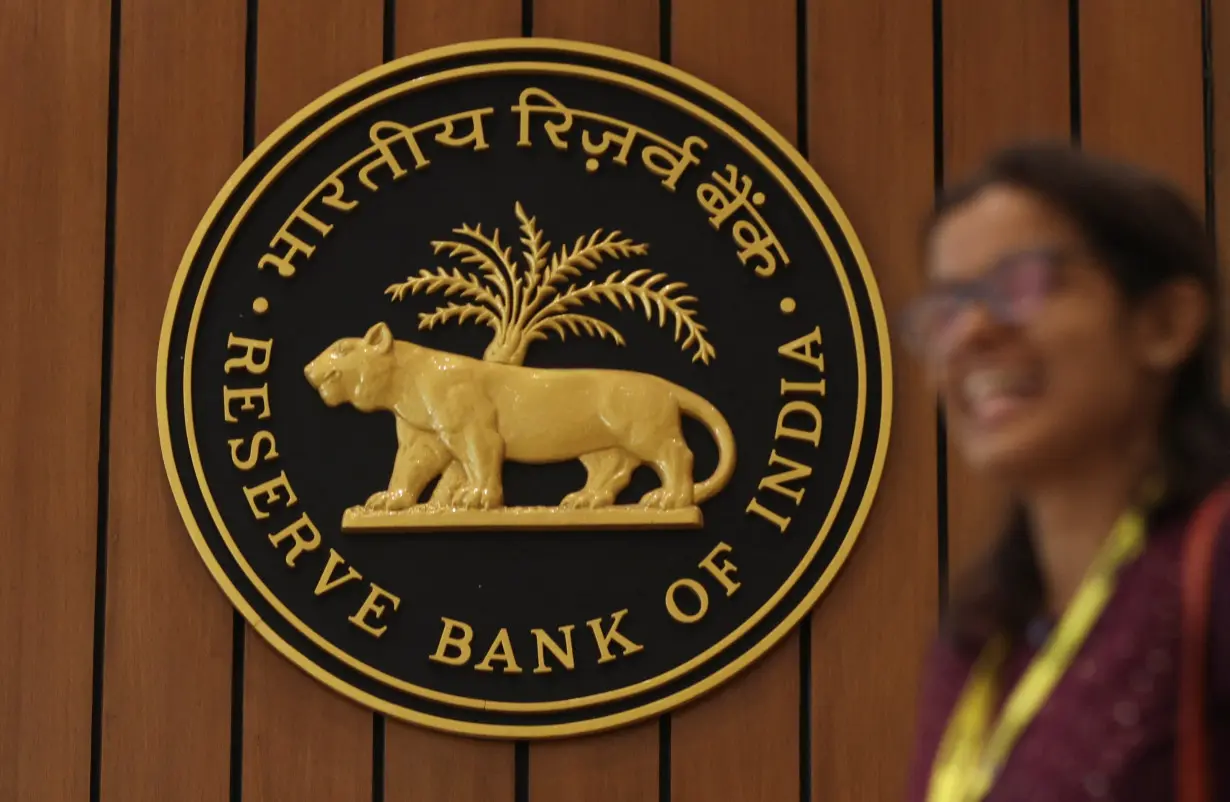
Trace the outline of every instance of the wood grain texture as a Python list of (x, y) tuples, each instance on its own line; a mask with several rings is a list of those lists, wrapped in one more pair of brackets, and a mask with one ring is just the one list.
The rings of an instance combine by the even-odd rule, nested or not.
[[(515, 788), (514, 746), (510, 743), (454, 737), (390, 720), (386, 724), (385, 751), (385, 802), (513, 802)], [(470, 40), (518, 36), (521, 29), (521, 0), (398, 0), (395, 15), (396, 30), (395, 43), (396, 55), (401, 56), (426, 49)]]
[[(889, 453), (874, 506), (856, 549), (836, 584), (813, 613), (811, 647), (812, 799), (825, 801), (886, 802), (904, 798), (920, 665), (936, 623), (938, 571), (935, 408), (920, 366), (900, 347), (893, 360), (894, 398)], [(906, 5), (890, 0), (828, 0), (810, 5), (808, 20), (808, 100), (810, 160), (844, 209), (866, 251), (889, 315), (902, 308), (922, 286), (924, 276), (918, 265), (918, 227), (932, 203), (934, 142), (931, 11), (926, 3)]]
[(588, 802), (644, 802), (657, 799), (658, 791), (659, 748), (658, 723), (655, 718), (647, 723), (588, 737), (535, 744), (530, 747), (530, 799), (534, 802), (572, 802), (579, 799)]
[(1204, 159), (1201, 12), (1201, 0), (1172, 0), (1163, 4), (1147, 0), (1085, 0), (1081, 5), (1080, 27), (1081, 39), (1082, 139), (1086, 149), (1124, 158), (1171, 178), (1201, 210), (1204, 204)]
[[(731, 799), (760, 802), (797, 799), (799, 794), (800, 646), (796, 631), (738, 679), (672, 716), (671, 773), (673, 802)], [(750, 107), (792, 142), (797, 134), (796, 10), (794, 0), (673, 0), (672, 63), (723, 90)]]
[[(943, 83), (944, 183), (951, 184), (978, 167), (993, 150), (1021, 141), (1038, 139), (1067, 140), (1070, 135), (1068, 0), (947, 0), (943, 6)], [(1006, 504), (1002, 490), (970, 472), (950, 438), (947, 459), (949, 574), (954, 583), (983, 555), (1000, 529)]]
[(594, 43), (622, 49), (655, 58), (659, 56), (659, 0), (588, 0), (581, 2), (574, 0), (534, 0), (534, 36), (568, 39)]
[(522, 9), (520, 0), (397, 0), (396, 15), (396, 55), (404, 56), (421, 50), (473, 40), (519, 36), (521, 31)]
[(752, 109), (791, 142), (797, 135), (797, 87), (796, 6), (792, 0), (672, 0), (672, 63), (721, 89)]
[(148, 802), (226, 799), (229, 783), (232, 610), (191, 543), (168, 487), (157, 430), (153, 384), (161, 322), (172, 281), (184, 250), (201, 216), (242, 154), (244, 0), (167, 6), (157, 0), (128, 0), (122, 6), (116, 207), (108, 561), (101, 793), (103, 802)]
[[(243, 788), (245, 802), (279, 802), (302, 799), (326, 799), (332, 802), (368, 802), (372, 792), (372, 713), (326, 688), (277, 653), (248, 628), (245, 658)], [(383, 35), (383, 4), (378, 0), (353, 0), (344, 4), (325, 0), (263, 0), (259, 5), (255, 120), (257, 142), (296, 111), (335, 86), (381, 63)]]
[(788, 637), (760, 661), (715, 691), (672, 715), (671, 766), (672, 802), (710, 802), (729, 799), (744, 802), (792, 802), (799, 799), (800, 650), (797, 632)]
[(5, 548), (0, 571), (0, 799), (18, 802), (65, 802), (87, 798), (89, 786), (101, 352), (108, 109), (109, 3), (102, 0), (67, 0), (55, 4), (20, 0), (5, 3), (0, 22), (0, 91), (5, 108), (0, 127), (0, 263), (5, 291), (0, 294), (0, 329), (8, 345), (0, 359), (5, 385), (0, 405), (0, 534)]
[(515, 769), (513, 745), (507, 742), (462, 738), (390, 721), (386, 724), (385, 802), (512, 802), (514, 798)]
[[(631, 728), (585, 738), (534, 744), (530, 750), (530, 798), (535, 802), (570, 802), (581, 799), (591, 802), (640, 802), (657, 798), (659, 749), (658, 722), (653, 720)], [(654, 57), (659, 55), (659, 0), (592, 0), (582, 3), (571, 0), (534, 0), (534, 35), (596, 43)]]
[[(1221, 268), (1221, 296), (1219, 301), (1223, 315), (1230, 314), (1230, 260), (1226, 260), (1230, 252), (1230, 0), (1212, 0), (1208, 20), (1212, 61), (1212, 95), (1213, 128), (1211, 146), (1213, 155), (1214, 232)], [(1221, 382), (1224, 395), (1230, 397), (1230, 346), (1223, 353)]]

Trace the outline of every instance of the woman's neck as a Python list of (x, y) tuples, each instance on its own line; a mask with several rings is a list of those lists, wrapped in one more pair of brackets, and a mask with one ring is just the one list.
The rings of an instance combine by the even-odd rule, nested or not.
[(1098, 457), (1067, 465), (1062, 472), (1034, 484), (1024, 495), (1035, 553), (1047, 593), (1047, 611), (1056, 618), (1066, 608), (1100, 549), (1122, 513), (1137, 501), (1141, 483), (1155, 461), (1156, 441), (1141, 435)]

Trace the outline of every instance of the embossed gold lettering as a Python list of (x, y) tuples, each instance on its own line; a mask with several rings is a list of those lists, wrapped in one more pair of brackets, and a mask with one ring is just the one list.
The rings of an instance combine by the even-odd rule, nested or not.
[(345, 560), (336, 550), (331, 548), (328, 561), (318, 580), (314, 590), (314, 595), (318, 597), (351, 581), (362, 579), (362, 575), (350, 565), (346, 564), (346, 573), (339, 578), (334, 578), (334, 574), (339, 566), (345, 564)]
[[(766, 476), (759, 481), (758, 489), (769, 489), (794, 501), (796, 506), (800, 504), (806, 488), (796, 488), (788, 486), (788, 482), (801, 480), (811, 475), (812, 469), (808, 466), (780, 455), (775, 450), (770, 453), (769, 466), (786, 466), (786, 470)], [(777, 526), (785, 532), (791, 520), (776, 513), (763, 506), (757, 499), (753, 498), (746, 511), (759, 515)]]
[(558, 662), (567, 670), (573, 670), (575, 664), (573, 651), (572, 634), (575, 625), (569, 625), (558, 627), (565, 645), (561, 647), (545, 630), (538, 628), (533, 628), (530, 633), (536, 638), (538, 666), (532, 672), (538, 674), (550, 673), (553, 669), (546, 664), (545, 652), (550, 651)]
[[(229, 374), (233, 368), (240, 368), (256, 376), (265, 373), (269, 366), (270, 354), (273, 340), (259, 340), (236, 336), (234, 333), (228, 333), (228, 349), (240, 348), (244, 350), (244, 356), (230, 358), (224, 364), (224, 372)], [(261, 360), (256, 361), (254, 357), (259, 351)]]
[(676, 189), (676, 184), (688, 167), (699, 163), (699, 156), (692, 151), (696, 148), (703, 150), (707, 148), (707, 143), (698, 136), (689, 135), (682, 146), (672, 145), (649, 145), (642, 150), (642, 162), (651, 173), (663, 178), (662, 185), (672, 192)]
[[(781, 356), (812, 366), (820, 372), (824, 372), (824, 358), (819, 349), (822, 344), (821, 328), (817, 325), (813, 331), (779, 347), (778, 352)], [(815, 353), (811, 350), (814, 345), (817, 349)]]
[(785, 465), (787, 470), (764, 477), (758, 484), (758, 489), (770, 489), (794, 501), (796, 505), (800, 504), (805, 488), (793, 488), (786, 486), (787, 482), (801, 480), (811, 475), (812, 469), (808, 466), (781, 456), (773, 449), (768, 464), (772, 466)]
[(377, 638), (381, 637), (387, 629), (387, 624), (374, 628), (368, 621), (369, 617), (379, 621), (387, 609), (381, 601), (386, 600), (391, 603), (393, 611), (397, 610), (400, 604), (400, 598), (382, 588), (374, 583), (371, 583), (369, 593), (359, 610), (347, 620), (353, 624)]
[(764, 262), (753, 266), (754, 271), (758, 276), (767, 277), (775, 274), (777, 263), (774, 253), (781, 257), (784, 264), (790, 263), (775, 235), (760, 221), (760, 225), (744, 220), (738, 220), (732, 226), (731, 230), (734, 241), (741, 249), (737, 254), (742, 264), (746, 264), (754, 256), (760, 257)]
[(569, 131), (573, 124), (573, 112), (549, 93), (541, 89), (530, 87), (521, 91), (519, 102), (510, 109), (519, 115), (520, 121), (518, 147), (533, 147), (530, 135), (530, 123), (532, 115), (539, 114), (558, 116), (560, 121), (548, 121), (544, 123), (544, 128), (554, 147), (559, 150), (567, 150), (569, 143), (559, 135)]
[(504, 663), (503, 673), (514, 674), (522, 673), (522, 669), (517, 664), (508, 632), (506, 628), (501, 628), (488, 650), (483, 660), (474, 666), (476, 671), (490, 672), (494, 670), (492, 663), (497, 661)]
[(294, 218), (288, 219), (274, 236), (270, 242), (271, 249), (281, 244), (287, 246), (287, 251), (281, 254), (270, 252), (263, 255), (258, 261), (258, 269), (263, 269), (270, 265), (275, 267), (279, 275), (285, 278), (291, 277), (297, 272), (297, 267), (294, 263), (294, 258), (300, 254), (309, 259), (315, 250), (315, 246), (310, 245), (288, 231), (288, 227)]
[(752, 513), (758, 515), (776, 526), (784, 533), (787, 529), (791, 521), (790, 517), (783, 517), (771, 510), (765, 507), (755, 498), (753, 498), (746, 509), (746, 513)]
[(256, 409), (254, 399), (259, 399), (262, 403), (262, 409), (256, 418), (261, 419), (268, 419), (271, 415), (268, 394), (268, 385), (264, 384), (259, 388), (244, 388), (234, 389), (223, 386), (224, 406), (224, 418), (226, 422), (238, 422), (238, 418), (232, 413), (231, 402), (235, 400), (243, 400), (239, 410), (246, 411)]
[[(826, 381), (823, 379), (818, 382), (792, 382), (785, 379), (781, 379), (780, 386), (780, 394), (784, 396), (789, 392), (796, 392), (800, 393), (809, 392), (815, 393), (823, 397), (827, 394)], [(818, 355), (820, 360), (820, 369), (823, 370), (823, 355)]]
[(285, 506), (289, 507), (297, 504), (297, 497), (288, 482), (285, 471), (282, 471), (277, 477), (254, 487), (244, 487), (243, 492), (256, 519), (263, 520), (270, 517), (270, 513), (259, 508), (257, 504), (257, 498), (263, 497), (266, 504), (271, 504), (282, 500), (282, 496), (278, 494), (279, 489), (285, 490), (286, 494)]
[(611, 643), (617, 643), (625, 656), (641, 651), (644, 647), (634, 642), (618, 631), (619, 625), (628, 612), (627, 608), (613, 613), (609, 629), (603, 629), (603, 618), (592, 619), (586, 622), (591, 630), (600, 653), (599, 664), (609, 662), (617, 658), (610, 649)]
[[(441, 617), (444, 627), (438, 642), (437, 650), (427, 659), (448, 665), (459, 666), (463, 665), (471, 658), (471, 645), (474, 634), (472, 627), (466, 623), (445, 617)], [(449, 654), (449, 649), (456, 649), (456, 654)]]
[[(332, 175), (320, 184), (312, 196), (319, 197), (322, 203), (340, 211), (349, 211), (358, 205), (358, 201), (352, 201), (344, 199), (345, 185), (339, 176)], [(328, 188), (330, 193), (317, 195), (322, 188)]]
[[(789, 402), (783, 406), (779, 412), (774, 437), (778, 439), (785, 437), (799, 440), (810, 443), (814, 446), (818, 446), (821, 438), (822, 416), (818, 408), (814, 405), (805, 401), (797, 400)], [(810, 419), (806, 428), (800, 428), (796, 426), (787, 425), (787, 418), (794, 413), (801, 413)]]
[[(710, 213), (709, 223), (715, 229), (719, 230), (724, 222), (732, 215), (741, 209), (746, 207), (752, 194), (752, 182), (749, 176), (739, 174), (736, 166), (728, 164), (726, 167), (728, 176), (724, 177), (718, 172), (713, 172), (711, 176), (718, 186), (708, 183), (699, 184), (696, 191), (697, 198), (702, 208)], [(757, 200), (763, 204), (763, 195), (757, 193)]]
[[(666, 607), (672, 618), (681, 623), (694, 623), (702, 619), (707, 612), (709, 604), (708, 594), (702, 584), (694, 579), (682, 578), (669, 585), (666, 594)], [(697, 601), (697, 610), (693, 613), (685, 613), (676, 601), (676, 594), (680, 588), (686, 588), (692, 592)]]
[(699, 567), (709, 572), (724, 588), (728, 597), (734, 594), (742, 584), (730, 578), (730, 574), (735, 573), (737, 568), (729, 559), (723, 559), (719, 566), (715, 561), (717, 557), (733, 550), (731, 546), (723, 542), (719, 542), (699, 563)]
[[(293, 544), (285, 557), (286, 564), (293, 568), (297, 559), (302, 553), (314, 551), (321, 544), (321, 534), (306, 512), (305, 512), (299, 519), (284, 529), (274, 534), (269, 535), (269, 540), (275, 548), (288, 539), (293, 540)], [(303, 535), (306, 529), (307, 535)]]
[[(687, 624), (698, 622), (705, 616), (709, 608), (709, 595), (703, 584), (695, 579), (685, 577), (677, 580), (667, 588), (665, 601), (668, 614), (676, 621)], [(731, 596), (742, 585), (729, 576), (738, 570), (731, 561), (723, 558), (720, 564), (716, 561), (722, 555), (732, 551), (732, 546), (720, 541), (699, 563), (699, 567), (714, 577), (723, 588), (727, 597)], [(696, 602), (685, 606), (696, 608), (693, 612), (686, 611), (679, 601), (678, 594), (685, 589), (695, 597)]]
[(408, 173), (401, 165), (391, 147), (392, 142), (403, 141), (408, 147), (415, 160), (415, 170), (421, 169), (430, 164), (415, 139), (414, 130), (400, 123), (388, 121), (373, 123), (369, 131), (369, 138), (373, 145), (369, 152), (379, 153), (379, 158), (369, 162), (358, 170), (359, 181), (370, 190), (375, 191), (379, 188), (369, 176), (377, 167), (384, 166), (388, 167), (394, 180), (399, 180)]
[(614, 162), (622, 166), (626, 166), (628, 162), (628, 157), (634, 144), (638, 128), (629, 125), (625, 127), (623, 134), (613, 131), (604, 131), (599, 141), (594, 143), (589, 130), (582, 130), (582, 148), (590, 156), (595, 158), (588, 159), (586, 167), (589, 172), (597, 171), (600, 162), (596, 157), (604, 155), (613, 143), (618, 143), (622, 146), (613, 158)]
[[(436, 124), (442, 124), (443, 130), (436, 134), (434, 141), (445, 146), (455, 148), (473, 145), (473, 151), (480, 151), (488, 149), (489, 145), (486, 141), (483, 126), (483, 117), (494, 114), (494, 108), (489, 107), (470, 110), (432, 121), (420, 127), (426, 127)], [(462, 136), (457, 136), (454, 131), (455, 122), (466, 118), (470, 120), (471, 128), (469, 133)]]
[[(277, 458), (276, 442), (273, 434), (266, 430), (261, 430), (254, 435), (248, 449), (248, 455), (241, 459), (239, 455), (239, 449), (245, 442), (243, 438), (228, 439), (232, 461), (237, 468), (243, 471), (251, 470), (259, 460), (267, 462)], [(258, 453), (262, 444), (267, 444), (267, 449), (263, 457)]]

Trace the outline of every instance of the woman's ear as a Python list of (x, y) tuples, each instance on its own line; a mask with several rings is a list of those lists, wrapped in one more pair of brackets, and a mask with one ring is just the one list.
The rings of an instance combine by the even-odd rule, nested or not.
[(1210, 299), (1204, 287), (1192, 279), (1180, 279), (1168, 283), (1156, 291), (1141, 309), (1140, 344), (1140, 355), (1144, 364), (1153, 371), (1170, 372), (1186, 361), (1195, 350), (1210, 324)]

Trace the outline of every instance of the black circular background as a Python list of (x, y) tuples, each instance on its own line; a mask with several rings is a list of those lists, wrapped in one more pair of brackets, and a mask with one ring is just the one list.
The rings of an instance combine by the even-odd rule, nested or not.
[[(854, 253), (826, 202), (783, 152), (755, 126), (684, 81), (595, 52), (524, 47), (447, 54), (424, 63), (410, 61), (334, 97), (288, 130), (239, 176), (187, 262), (167, 344), (165, 405), (175, 472), (205, 545), (228, 579), (277, 637), (339, 681), (405, 711), (453, 720), (459, 729), (575, 724), (618, 714), (682, 692), (762, 643), (768, 633), (797, 608), (849, 537), (870, 484), (880, 436), (883, 381), (875, 289), (866, 285)], [(432, 253), (431, 240), (459, 238), (451, 231), (462, 223), (500, 229), (501, 240), (520, 251), (514, 205), (519, 200), (557, 248), (601, 227), (649, 244), (649, 255), (602, 264), (592, 277), (646, 267), (687, 283), (717, 355), (706, 367), (671, 341), (673, 332), (635, 312), (594, 305), (584, 309), (618, 328), (627, 346), (584, 337), (533, 343), (525, 362), (534, 367), (618, 367), (657, 374), (705, 396), (728, 418), (738, 445), (737, 471), (726, 489), (704, 505), (705, 528), (691, 531), (502, 531), (359, 535), (340, 532), (341, 512), (386, 486), (396, 445), (392, 415), (326, 407), (303, 377), (302, 366), (332, 342), (385, 320), (398, 338), (479, 358), (492, 332), (471, 322), (420, 332), (417, 313), (434, 309), (444, 297), (420, 294), (395, 303), (383, 290), (421, 269), (456, 264)], [(194, 340), (190, 382), (196, 439), (206, 484), (238, 549), (268, 589), (320, 636), (367, 665), (415, 685), (475, 700), (521, 703), (557, 702), (646, 683), (708, 649), (756, 613), (800, 564), (833, 506), (849, 457), (856, 453), (854, 474), (821, 550), (783, 599), (741, 639), (686, 675), (615, 701), (549, 712), (500, 712), (433, 702), (379, 682), (329, 655), (276, 612), (239, 568), (212, 521), (189, 458), (182, 382), (191, 311), (222, 235), (254, 188), (290, 148), (360, 100), (409, 80), (462, 66), (532, 61), (591, 66), (654, 84), (711, 112), (751, 141), (789, 177), (828, 232), (842, 264), (835, 265), (803, 212), (758, 161), (723, 133), (673, 105), (617, 83), (533, 69), (484, 73), (403, 91), (334, 127), (273, 181), (238, 224), (208, 287)], [(335, 229), (324, 239), (299, 226), (319, 247), (290, 280), (255, 266), (282, 222), (320, 181), (367, 146), (371, 123), (387, 119), (409, 125), (487, 105), (487, 151), (448, 147), (418, 137), (431, 164), (396, 181), (381, 167), (371, 175), (381, 189), (371, 193), (349, 172), (346, 196), (359, 207), (328, 217)], [(567, 153), (555, 150), (536, 121), (533, 148), (517, 148), (518, 118), (511, 108), (527, 85), (546, 89), (566, 105), (627, 121), (676, 142), (697, 134), (709, 144), (672, 193), (640, 163), (638, 146), (625, 168), (604, 157), (599, 171), (586, 172), (579, 131), (605, 129), (577, 118)], [(792, 260), (766, 280), (739, 262), (729, 226), (715, 232), (696, 199), (696, 186), (729, 163), (737, 166), (767, 198), (761, 210)], [(773, 439), (782, 381), (817, 381), (817, 372), (776, 352), (820, 325), (827, 387), (821, 445)], [(484, 672), (430, 662), (444, 616), (472, 624), (477, 661), (500, 627), (508, 628), (523, 673)], [(368, 579), (401, 598), (382, 638), (374, 638), (347, 622), (367, 593), (367, 582), (352, 582), (319, 599), (312, 593), (331, 547)], [(504, 472), (508, 504), (554, 504), (585, 481), (580, 463), (533, 467), (508, 463)], [(306, 512), (318, 523), (325, 542), (290, 570), (266, 537)], [(551, 631), (573, 623), (577, 669), (537, 675), (533, 626)], [(681, 576), (702, 580), (710, 591), (710, 612), (699, 624), (683, 625), (667, 616), (665, 589)], [(223, 371), (229, 335), (274, 339), (270, 371), (260, 379)], [(813, 467), (801, 505), (758, 486), (775, 446), (779, 454)], [(585, 621), (629, 610), (619, 630), (646, 648), (601, 666)], [(268, 380), (272, 418), (224, 423), (221, 388), (258, 385)], [(273, 478), (284, 469), (300, 502), (255, 521), (241, 488)], [(272, 430), (281, 457), (244, 474), (232, 465), (227, 440)], [(740, 589), (728, 599), (697, 564), (719, 542), (729, 543)], [(866, 369), (863, 434), (853, 442), (859, 395), (854, 329), (838, 270), (847, 275), (862, 332)], [(714, 470), (717, 449), (702, 427), (689, 419), (684, 426), (700, 479)], [(745, 510), (753, 496), (793, 521), (786, 533)], [(658, 481), (643, 467), (620, 501), (634, 501)], [(271, 309), (260, 317), (251, 311), (255, 297), (267, 297)], [(788, 296), (798, 303), (789, 316), (778, 305)]]

